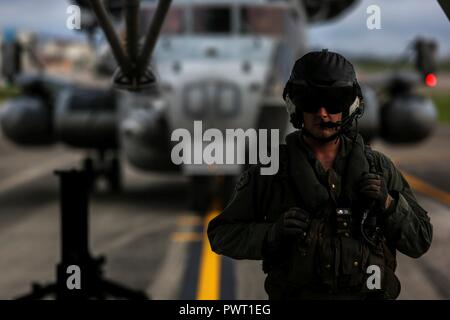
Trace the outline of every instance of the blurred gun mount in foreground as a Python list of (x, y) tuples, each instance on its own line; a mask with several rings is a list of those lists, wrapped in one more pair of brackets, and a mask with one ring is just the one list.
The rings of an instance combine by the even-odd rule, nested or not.
[(33, 283), (31, 292), (18, 298), (22, 300), (39, 299), (52, 295), (57, 299), (65, 300), (80, 299), (84, 300), (93, 299), (104, 299), (111, 296), (116, 298), (137, 299), (148, 299), (145, 293), (127, 288), (103, 277), (102, 265), (105, 261), (105, 257), (93, 258), (89, 250), (89, 232), (88, 227), (89, 211), (88, 207), (89, 199), (89, 192), (92, 178), (87, 171), (68, 170), (70, 171), (55, 171), (60, 180), (60, 192), (61, 260), (56, 269), (56, 282), (44, 286)]

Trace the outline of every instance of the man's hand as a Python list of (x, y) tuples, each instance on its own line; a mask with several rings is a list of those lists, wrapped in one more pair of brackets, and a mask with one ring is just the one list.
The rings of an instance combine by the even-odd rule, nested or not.
[(275, 224), (272, 227), (269, 231), (268, 238), (269, 243), (279, 243), (286, 239), (297, 237), (305, 237), (309, 224), (309, 213), (302, 209), (297, 207), (292, 207), (282, 214)]
[(365, 173), (362, 178), (359, 186), (360, 188), (360, 192), (370, 200), (374, 200), (379, 207), (383, 210), (387, 210), (391, 204), (392, 198), (388, 193), (386, 183), (383, 176), (377, 174), (371, 173)]

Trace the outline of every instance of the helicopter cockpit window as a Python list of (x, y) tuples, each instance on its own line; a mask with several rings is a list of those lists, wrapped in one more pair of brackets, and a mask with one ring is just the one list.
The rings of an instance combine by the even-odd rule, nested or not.
[[(174, 35), (181, 34), (185, 33), (186, 29), (186, 25), (185, 12), (184, 8), (180, 7), (171, 7), (168, 12), (161, 30), (161, 35)], [(140, 29), (141, 34), (144, 34), (148, 30), (148, 25), (152, 20), (156, 8), (152, 7), (146, 10), (141, 10), (141, 14), (140, 21), (141, 22)]]
[(245, 6), (241, 8), (240, 15), (241, 19), (240, 24), (240, 32), (244, 34), (251, 34), (265, 36), (281, 36), (283, 32), (285, 18), (286, 16), (286, 10), (282, 8), (271, 7)]
[(229, 7), (213, 6), (199, 6), (193, 8), (193, 29), (194, 33), (207, 33), (205, 34), (213, 33), (217, 34), (218, 33), (222, 34), (225, 33), (231, 33), (231, 10)]
[(172, 8), (169, 12), (166, 18), (162, 27), (161, 33), (164, 34), (168, 35), (179, 34), (184, 33), (185, 29), (185, 25), (184, 14), (183, 10), (180, 8)]

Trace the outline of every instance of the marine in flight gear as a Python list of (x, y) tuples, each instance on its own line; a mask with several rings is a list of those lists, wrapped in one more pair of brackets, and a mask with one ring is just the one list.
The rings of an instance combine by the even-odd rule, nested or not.
[[(429, 249), (432, 238), (432, 226), (426, 212), (417, 202), (406, 180), (387, 157), (365, 145), (354, 124), (363, 112), (364, 100), (351, 63), (337, 53), (323, 50), (306, 54), (296, 62), (283, 94), (292, 123), (298, 130), (286, 136), (286, 145), (280, 145), (280, 168), (277, 174), (270, 176), (260, 175), (258, 166), (252, 166), (245, 172), (228, 205), (208, 226), (208, 235), (213, 251), (237, 259), (263, 260), (263, 269), (266, 274), (265, 288), (270, 299), (394, 299), (400, 294), (400, 283), (395, 275), (397, 250), (413, 258), (418, 258)], [(380, 287), (367, 286), (369, 266), (377, 266), (380, 271)], [(317, 149), (324, 150), (324, 146), (335, 152), (332, 158), (318, 158)]]

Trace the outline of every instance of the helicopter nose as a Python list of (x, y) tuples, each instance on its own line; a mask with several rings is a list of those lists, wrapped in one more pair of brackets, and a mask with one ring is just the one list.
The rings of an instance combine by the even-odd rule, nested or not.
[(208, 116), (223, 118), (236, 116), (239, 112), (241, 102), (239, 98), (239, 89), (235, 83), (220, 81), (207, 81), (205, 80), (189, 86), (185, 89), (184, 111), (187, 115), (197, 119), (204, 118)]

